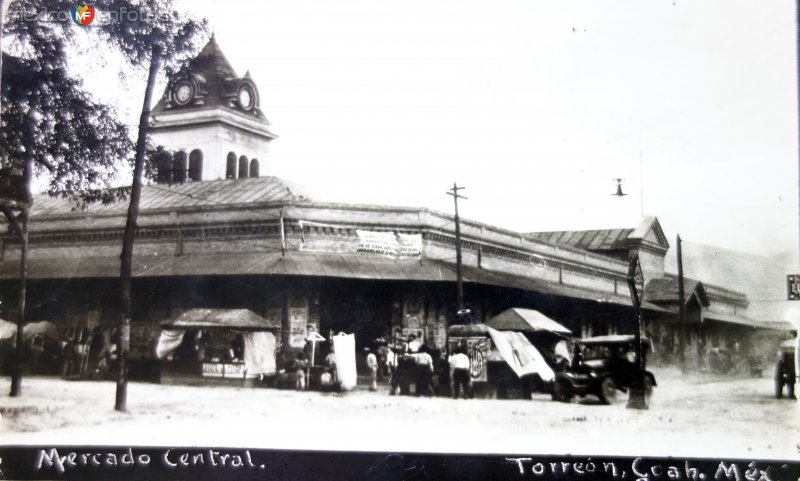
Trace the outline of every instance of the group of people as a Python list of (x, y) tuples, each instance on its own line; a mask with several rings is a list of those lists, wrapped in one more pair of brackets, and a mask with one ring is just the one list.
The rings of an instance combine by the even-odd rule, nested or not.
[(406, 338), (395, 336), (395, 344), (389, 347), (385, 342), (379, 343), (377, 348), (365, 348), (366, 358), (366, 365), (370, 375), (369, 390), (378, 391), (378, 382), (389, 375), (389, 394), (411, 395), (411, 387), (413, 384), (415, 396), (428, 396), (452, 394), (454, 398), (461, 396), (466, 398), (472, 395), (471, 378), (469, 372), (470, 362), (465, 345), (459, 345), (446, 360), (444, 354), (440, 350), (433, 348), (422, 342), (412, 333)]
[(283, 377), (288, 380), (294, 389), (300, 391), (308, 389), (311, 383), (311, 368), (313, 365), (316, 369), (314, 374), (318, 374), (318, 382), (320, 388), (327, 388), (335, 386), (338, 381), (336, 366), (336, 356), (332, 345), (327, 347), (325, 355), (322, 357), (321, 362), (317, 362), (312, 356), (316, 357), (316, 352), (312, 353), (305, 350), (296, 353), (295, 357), (287, 363), (283, 373)]
[(116, 337), (116, 331), (106, 332), (99, 328), (92, 329), (86, 328), (79, 328), (75, 329), (69, 328), (61, 341), (62, 377), (66, 379), (94, 377), (95, 376), (106, 377), (112, 374), (116, 368), (118, 360)]

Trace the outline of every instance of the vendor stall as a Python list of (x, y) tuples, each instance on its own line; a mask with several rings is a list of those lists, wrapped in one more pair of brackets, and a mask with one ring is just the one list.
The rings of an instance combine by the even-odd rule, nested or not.
[(162, 329), (156, 348), (156, 355), (161, 361), (161, 383), (254, 385), (254, 381), (274, 376), (276, 372), (276, 334), (280, 327), (247, 309), (191, 309), (161, 324)]
[[(58, 372), (61, 353), (60, 340), (56, 326), (48, 321), (39, 321), (25, 324), (23, 331), (23, 338), (22, 351), (24, 363), (25, 374), (54, 374)], [(17, 325), (8, 321), (0, 319), (0, 372), (4, 375), (10, 375), (11, 365), (11, 354), (16, 347), (16, 339)]]
[(511, 308), (490, 319), (486, 324), (453, 325), (448, 329), (449, 347), (451, 353), (460, 347), (466, 352), (470, 360), (470, 374), (475, 395), (479, 397), (515, 397), (530, 398), (531, 392), (546, 392), (555, 372), (569, 357), (567, 342), (571, 333), (568, 329), (538, 312), (530, 309)]

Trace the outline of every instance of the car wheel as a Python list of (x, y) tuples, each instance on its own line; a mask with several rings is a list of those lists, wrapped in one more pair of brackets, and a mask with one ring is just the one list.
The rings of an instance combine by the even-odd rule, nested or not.
[(649, 398), (652, 395), (653, 391), (653, 383), (652, 379), (648, 376), (645, 376), (644, 381), (644, 390), (645, 396)]
[(616, 399), (617, 395), (617, 390), (614, 381), (610, 378), (604, 378), (600, 384), (599, 397), (601, 401), (607, 404), (611, 404)]
[(782, 397), (783, 389), (784, 382), (783, 382), (782, 378), (776, 378), (775, 383), (775, 396), (778, 400)]
[(566, 382), (562, 381), (556, 381), (552, 387), (551, 398), (553, 401), (564, 402), (569, 402), (571, 398), (570, 386)]

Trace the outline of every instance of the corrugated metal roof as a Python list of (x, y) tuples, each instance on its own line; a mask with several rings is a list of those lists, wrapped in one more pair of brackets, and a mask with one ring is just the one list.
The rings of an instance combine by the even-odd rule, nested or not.
[(177, 329), (207, 329), (224, 328), (244, 330), (279, 330), (280, 326), (247, 309), (220, 309), (194, 308), (186, 311), (169, 320), (162, 323), (162, 327)]
[[(154, 184), (143, 186), (140, 207), (142, 213), (157, 210), (171, 210), (189, 208), (227, 208), (239, 206), (255, 206), (259, 204), (310, 201), (310, 196), (295, 185), (273, 176), (253, 178), (221, 180), (198, 182), (189, 182), (174, 185)], [(56, 198), (45, 195), (36, 195), (34, 201), (33, 218), (71, 213), (75, 211), (75, 204), (67, 199)], [(88, 206), (86, 210), (87, 214), (102, 215), (118, 214), (123, 216), (127, 211), (129, 203), (124, 201), (107, 205), (95, 204)]]
[(603, 230), (565, 231), (539, 232), (533, 232), (524, 234), (527, 238), (551, 244), (572, 247), (585, 250), (600, 251), (626, 249), (625, 241), (635, 229), (605, 229)]

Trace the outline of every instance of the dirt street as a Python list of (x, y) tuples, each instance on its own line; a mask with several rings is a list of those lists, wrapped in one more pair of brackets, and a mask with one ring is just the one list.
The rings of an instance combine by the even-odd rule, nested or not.
[(0, 380), (0, 411), (5, 413), (0, 426), (0, 438), (4, 445), (47, 445), (206, 446), (361, 451), (386, 451), (655, 456), (741, 458), (800, 460), (800, 407), (796, 401), (774, 399), (771, 377), (739, 379), (733, 377), (685, 376), (674, 370), (655, 370), (659, 384), (646, 411), (626, 409), (624, 393), (613, 406), (601, 405), (589, 398), (570, 404), (552, 402), (547, 395), (535, 394), (532, 400), (455, 400), (440, 398), (394, 397), (361, 389), (344, 394), (237, 388), (170, 386), (130, 383), (127, 413), (113, 411), (115, 385), (110, 382), (79, 382), (48, 378), (25, 378), (22, 398), (8, 398), (9, 379)]

